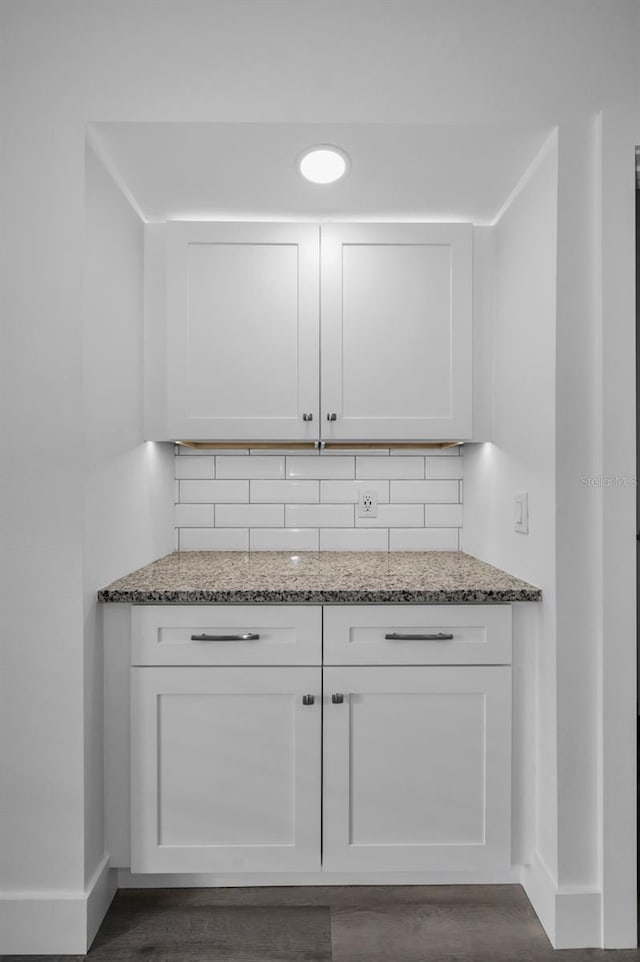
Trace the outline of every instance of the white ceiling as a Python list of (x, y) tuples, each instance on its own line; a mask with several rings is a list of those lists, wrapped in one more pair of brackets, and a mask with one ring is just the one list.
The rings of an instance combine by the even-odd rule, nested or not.
[[(148, 222), (175, 219), (379, 219), (471, 221), (480, 225), (492, 222), (550, 132), (538, 129), (378, 124), (348, 124), (102, 123), (92, 125), (91, 138), (107, 165)], [(300, 176), (294, 162), (303, 149), (317, 143), (335, 144), (347, 151), (353, 163), (345, 180), (334, 185), (311, 185)]]

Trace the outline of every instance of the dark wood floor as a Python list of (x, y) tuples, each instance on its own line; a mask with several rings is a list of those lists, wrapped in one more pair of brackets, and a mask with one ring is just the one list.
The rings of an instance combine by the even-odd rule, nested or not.
[(640, 951), (567, 950), (554, 952), (520, 886), (341, 887), (222, 889), (121, 890), (116, 897), (87, 956), (4, 956), (2, 962), (69, 962), (86, 958), (91, 962), (132, 962), (143, 959), (153, 962), (455, 962), (628, 962), (640, 962)]

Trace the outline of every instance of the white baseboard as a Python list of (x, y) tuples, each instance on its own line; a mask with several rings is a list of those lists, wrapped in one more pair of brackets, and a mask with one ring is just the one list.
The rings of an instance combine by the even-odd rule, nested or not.
[(422, 875), (411, 873), (385, 873), (377, 877), (367, 874), (320, 873), (280, 874), (272, 876), (204, 875), (133, 875), (126, 869), (111, 869), (105, 856), (84, 892), (0, 893), (0, 955), (79, 955), (87, 952), (118, 888), (143, 887), (173, 887), (258, 885), (423, 884), (502, 884), (520, 881), (554, 949), (602, 947), (602, 900), (600, 891), (584, 888), (559, 888), (538, 856), (528, 865), (503, 872), (445, 873)]
[(105, 856), (85, 890), (78, 892), (0, 892), (0, 955), (79, 955), (87, 952), (117, 890), (117, 872), (109, 867), (109, 859)]
[(535, 855), (531, 863), (521, 867), (521, 883), (530, 902), (538, 918), (551, 942), (555, 947), (554, 943), (556, 923), (556, 907), (555, 902), (556, 886), (543, 863)]
[(91, 945), (118, 889), (118, 874), (116, 870), (109, 867), (109, 856), (105, 856), (88, 885), (86, 893), (86, 913), (87, 951)]
[(601, 892), (595, 889), (578, 887), (558, 887), (543, 862), (536, 855), (530, 864), (522, 867), (521, 883), (554, 949), (585, 948), (602, 948), (602, 899)]

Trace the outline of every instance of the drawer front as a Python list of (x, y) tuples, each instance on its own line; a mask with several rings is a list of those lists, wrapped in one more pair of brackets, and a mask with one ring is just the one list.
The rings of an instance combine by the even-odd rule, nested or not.
[(511, 664), (511, 606), (459, 605), (399, 605), (395, 606), (329, 606), (324, 608), (324, 663), (328, 665), (402, 665)]
[(146, 665), (320, 665), (322, 661), (321, 610), (320, 606), (282, 606), (191, 605), (187, 606), (132, 606), (132, 665)]

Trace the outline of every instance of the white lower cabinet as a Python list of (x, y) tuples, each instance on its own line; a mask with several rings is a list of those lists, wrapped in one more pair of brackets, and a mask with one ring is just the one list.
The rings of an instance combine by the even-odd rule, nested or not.
[[(245, 668), (142, 667), (132, 669), (132, 791), (131, 866), (132, 872), (242, 872), (319, 870), (320, 861), (321, 738), (320, 667)], [(304, 704), (305, 696), (315, 694), (312, 704)]]
[[(397, 872), (433, 878), (435, 873), (497, 873), (510, 867), (511, 726), (510, 608), (487, 610), (483, 621), (481, 606), (414, 606), (410, 617), (402, 606), (324, 608), (325, 664), (321, 666), (321, 609), (282, 606), (282, 616), (272, 619), (279, 633), (306, 631), (293, 651), (303, 665), (264, 664), (270, 650), (260, 606), (244, 606), (234, 614), (237, 642), (229, 641), (228, 612), (173, 607), (167, 623), (188, 625), (184, 639), (163, 649), (162, 664), (154, 664), (155, 646), (144, 649), (132, 638), (131, 699), (131, 870), (135, 873), (310, 873), (329, 872), (362, 879)], [(347, 664), (363, 638), (386, 657), (385, 638), (400, 664)], [(134, 611), (133, 630), (145, 620), (162, 634), (162, 608)], [(460, 653), (470, 647), (477, 633), (478, 664), (459, 664)], [(261, 665), (247, 667), (247, 635), (259, 638), (255, 649)], [(504, 664), (482, 664), (488, 650), (499, 652)], [(232, 666), (228, 646), (236, 643), (240, 664)], [(442, 664), (449, 649), (454, 664)]]
[(509, 667), (378, 667), (324, 668), (324, 687), (330, 692), (324, 714), (323, 866), (326, 871), (428, 871), (471, 870), (506, 867), (510, 864), (510, 753), (511, 672)]

